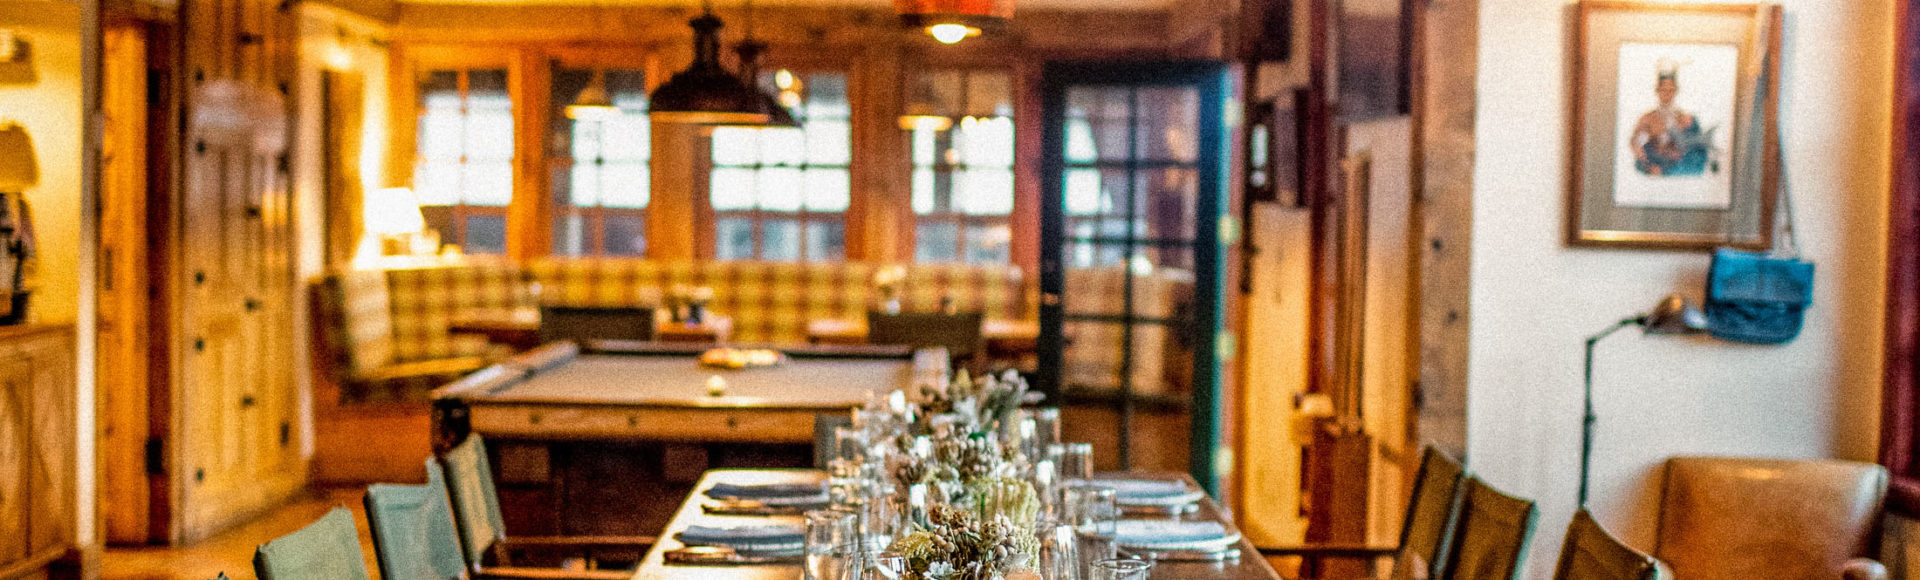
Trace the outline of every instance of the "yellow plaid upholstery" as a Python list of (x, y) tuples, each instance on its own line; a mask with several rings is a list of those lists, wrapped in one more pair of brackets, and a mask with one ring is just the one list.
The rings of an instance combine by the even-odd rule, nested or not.
[[(805, 263), (738, 261), (659, 261), (642, 259), (549, 257), (533, 261), (523, 268), (506, 262), (480, 261), (454, 266), (385, 271), (390, 305), (391, 349), (393, 361), (408, 362), (485, 354), (485, 343), (477, 336), (453, 336), (447, 331), (451, 320), (538, 306), (662, 306), (665, 290), (677, 285), (710, 287), (715, 295), (709, 310), (732, 318), (732, 341), (804, 344), (807, 322), (818, 318), (858, 320), (878, 301), (871, 279), (878, 266), (861, 262)], [(1032, 294), (1018, 268), (1006, 266), (905, 265), (906, 276), (901, 285), (903, 307), (909, 310), (937, 310), (942, 296), (951, 296), (960, 310), (981, 310), (988, 318), (1025, 319), (1032, 311)]]
[(344, 353), (352, 376), (366, 376), (393, 362), (393, 323), (386, 277), (382, 271), (363, 271), (341, 273), (333, 283), (339, 284), (336, 297), (345, 322)]
[[(541, 301), (550, 305), (584, 306), (660, 305), (664, 291), (676, 285), (710, 287), (715, 295), (709, 309), (733, 319), (732, 340), (742, 342), (805, 343), (805, 326), (810, 320), (828, 318), (860, 320), (877, 299), (871, 283), (877, 265), (859, 262), (807, 263), (739, 261), (657, 261), (640, 259), (555, 257), (539, 260), (528, 266), (542, 287)], [(908, 265), (902, 286), (903, 306), (913, 311), (938, 309), (942, 296), (952, 295), (961, 310), (982, 310), (991, 318), (1022, 319), (1029, 310), (1023, 276), (1017, 268), (952, 265)]]
[(387, 270), (393, 326), (393, 353), (396, 361), (403, 362), (486, 355), (488, 345), (483, 337), (466, 335), (454, 336), (447, 331), (451, 320), (465, 316), (504, 314), (518, 308), (530, 308), (538, 305), (526, 271), (506, 262), (478, 261), (456, 266)]

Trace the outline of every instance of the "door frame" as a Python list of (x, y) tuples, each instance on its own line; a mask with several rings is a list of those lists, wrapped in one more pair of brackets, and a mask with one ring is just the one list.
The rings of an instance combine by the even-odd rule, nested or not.
[[(1041, 327), (1036, 387), (1059, 400), (1064, 343), (1062, 295), (1065, 289), (1063, 243), (1048, 243), (1066, 237), (1062, 211), (1065, 163), (1063, 127), (1066, 87), (1077, 85), (1156, 86), (1193, 86), (1199, 90), (1199, 166), (1194, 253), (1194, 322), (1187, 335), (1194, 347), (1189, 471), (1206, 491), (1218, 495), (1219, 481), (1215, 460), (1223, 438), (1219, 336), (1223, 332), (1225, 280), (1222, 265), (1228, 250), (1218, 233), (1228, 201), (1226, 176), (1229, 159), (1225, 122), (1228, 64), (1209, 60), (1173, 60), (1156, 62), (1060, 61), (1044, 63), (1040, 92), (1043, 154), (1040, 167), (1041, 239), (1039, 316)], [(1131, 396), (1121, 396), (1121, 441), (1124, 448), (1133, 404)], [(1204, 240), (1213, 240), (1211, 252)]]

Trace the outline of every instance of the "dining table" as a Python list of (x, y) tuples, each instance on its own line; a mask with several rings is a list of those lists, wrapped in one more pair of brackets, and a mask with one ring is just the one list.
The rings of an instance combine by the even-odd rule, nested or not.
[[(668, 553), (686, 548), (677, 536), (694, 526), (726, 528), (740, 526), (788, 525), (805, 526), (801, 515), (734, 515), (707, 513), (711, 500), (703, 494), (717, 484), (739, 485), (800, 484), (826, 481), (824, 472), (808, 469), (715, 469), (705, 472), (690, 495), (684, 499), (657, 541), (637, 567), (634, 578), (638, 580), (798, 580), (804, 577), (802, 563), (797, 560), (763, 564), (682, 564), (668, 561)], [(1214, 561), (1159, 560), (1151, 569), (1150, 578), (1154, 580), (1198, 579), (1245, 580), (1277, 580), (1281, 577), (1258, 552), (1248, 539), (1242, 537), (1237, 544), (1240, 557)], [(1175, 515), (1146, 515), (1137, 517), (1175, 518), (1221, 522), (1231, 529), (1233, 525), (1213, 498), (1201, 497), (1194, 508)], [(1119, 476), (1137, 479), (1183, 480), (1191, 489), (1200, 489), (1190, 476), (1182, 473), (1155, 473), (1129, 472), (1124, 474), (1096, 473), (1096, 479)]]

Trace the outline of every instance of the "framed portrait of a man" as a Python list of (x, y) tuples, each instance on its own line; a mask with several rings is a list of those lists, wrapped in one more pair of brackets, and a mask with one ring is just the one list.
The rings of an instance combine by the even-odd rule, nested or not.
[(1780, 10), (1777, 6), (1760, 4), (1688, 4), (1588, 1), (1579, 3), (1579, 31), (1572, 83), (1574, 122), (1570, 132), (1569, 243), (1580, 245), (1697, 249), (1727, 246), (1763, 249), (1771, 246), (1778, 173), (1776, 122)]

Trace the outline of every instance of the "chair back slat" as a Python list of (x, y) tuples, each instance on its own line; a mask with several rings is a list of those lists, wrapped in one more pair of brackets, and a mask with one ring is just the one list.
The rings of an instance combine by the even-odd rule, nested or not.
[(1453, 532), (1455, 540), (1442, 578), (1462, 580), (1513, 580), (1519, 577), (1538, 513), (1532, 501), (1509, 496), (1487, 485), (1476, 477), (1466, 477), (1459, 515)]
[(261, 580), (370, 580), (351, 511), (343, 507), (335, 507), (313, 524), (257, 547), (254, 559), (255, 575)]
[(895, 314), (870, 311), (867, 315), (868, 329), (868, 342), (872, 344), (903, 345), (919, 348), (930, 347), (944, 347), (953, 359), (965, 359), (981, 350), (983, 315), (979, 312), (944, 313), (932, 312), (907, 312)]
[(1554, 580), (1654, 580), (1657, 568), (1656, 560), (1627, 546), (1611, 535), (1595, 521), (1587, 510), (1581, 509), (1575, 515), (1569, 526), (1554, 576)]
[(539, 332), (539, 340), (544, 344), (564, 340), (579, 342), (590, 340), (627, 340), (644, 341), (653, 340), (655, 333), (655, 309), (644, 307), (598, 307), (542, 306)]
[(465, 566), (458, 535), (449, 506), (441, 468), (430, 459), (426, 465), (427, 483), (423, 485), (375, 484), (368, 487), (365, 502), (380, 572), (383, 580), (447, 580), (461, 577)]
[(446, 471), (446, 480), (455, 521), (469, 568), (486, 564), (486, 556), (494, 545), (505, 538), (504, 525), (485, 445), (481, 437), (476, 433), (444, 454), (441, 459)]
[(1395, 569), (1411, 571), (1415, 567), (1424, 568), (1426, 578), (1439, 578), (1443, 576), (1448, 551), (1451, 546), (1451, 534), (1460, 504), (1461, 482), (1465, 473), (1463, 465), (1438, 449), (1429, 446), (1424, 449), (1412, 489), (1402, 528)]

